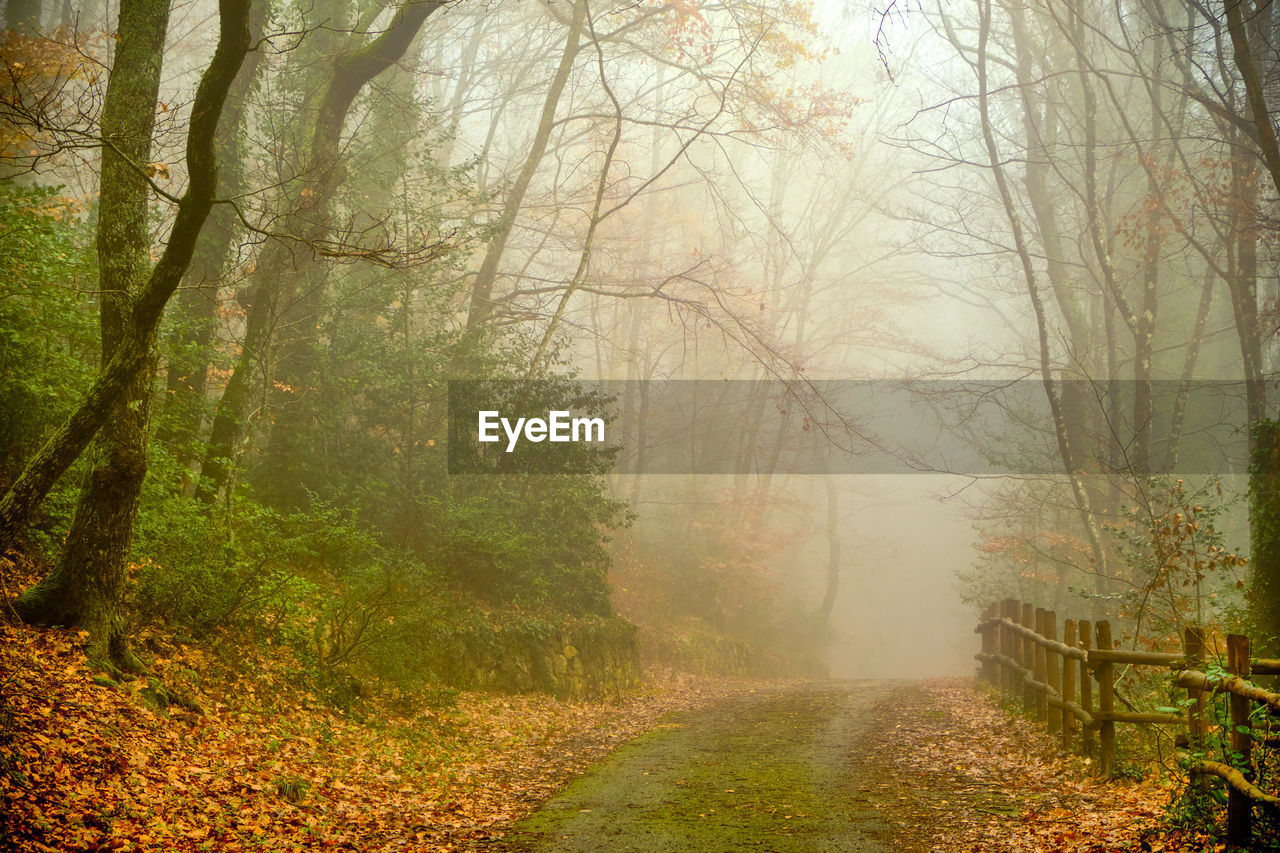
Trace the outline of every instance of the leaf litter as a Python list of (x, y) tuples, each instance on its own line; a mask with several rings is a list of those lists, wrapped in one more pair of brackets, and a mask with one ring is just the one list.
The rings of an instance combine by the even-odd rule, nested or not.
[(1204, 833), (1174, 827), (1166, 818), (1169, 804), (1176, 799), (1185, 780), (1157, 779), (1103, 781), (1094, 777), (1091, 762), (1062, 752), (1059, 740), (1033, 721), (1003, 709), (971, 679), (941, 679), (905, 684), (874, 709), (873, 735), (860, 744), (851, 760), (856, 789), (849, 794), (883, 825), (894, 853), (945, 851), (949, 853), (1103, 853), (1107, 851), (1214, 851), (1226, 848)]
[[(483, 849), (594, 764), (637, 734), (670, 724), (669, 714), (698, 710), (765, 686), (752, 680), (699, 678), (668, 671), (651, 672), (647, 688), (619, 702), (561, 702), (549, 697), (461, 692), (454, 708), (414, 702), (412, 697), (369, 701), (362, 714), (342, 712), (291, 686), (284, 651), (256, 657), (252, 675), (204, 650), (150, 639), (154, 670), (171, 682), (187, 678), (207, 714), (151, 707), (141, 699), (146, 681), (116, 685), (85, 666), (81, 634), (0, 624), (0, 838), (16, 853), (31, 851), (463, 851)], [(1101, 782), (1081, 759), (1063, 755), (1054, 739), (1028, 720), (1008, 714), (966, 678), (905, 683), (873, 708), (868, 733), (849, 757), (848, 790), (839, 791), (897, 853), (919, 850), (965, 853), (1222, 850), (1206, 835), (1170, 828), (1164, 818), (1180, 780)]]
[(147, 682), (115, 685), (84, 664), (83, 638), (71, 631), (0, 625), (0, 836), (12, 851), (221, 851), (262, 850), (455, 851), (479, 849), (616, 747), (678, 711), (696, 709), (752, 687), (747, 680), (697, 678), (665, 671), (651, 674), (649, 687), (620, 702), (563, 703), (547, 696), (516, 696), (461, 692), (453, 708), (406, 707), (406, 698), (383, 705), (372, 699), (361, 714), (340, 712), (289, 686), (281, 661), (261, 660), (255, 676), (236, 678), (203, 649), (167, 645), (152, 666), (159, 673), (200, 672), (202, 716), (176, 708), (156, 709), (139, 700)]

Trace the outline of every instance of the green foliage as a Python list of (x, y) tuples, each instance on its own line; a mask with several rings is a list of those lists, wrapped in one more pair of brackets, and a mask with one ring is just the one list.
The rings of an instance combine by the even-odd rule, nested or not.
[(306, 799), (310, 790), (310, 784), (305, 778), (295, 775), (284, 775), (277, 778), (274, 782), (275, 791), (282, 798), (294, 803), (298, 803)]
[(239, 621), (262, 618), (270, 624), (280, 624), (279, 617), (296, 608), (288, 600), (307, 586), (292, 566), (290, 549), (277, 538), (282, 520), (276, 513), (247, 502), (238, 502), (229, 522), (239, 535), (230, 535), (227, 519), (210, 518), (200, 503), (182, 495), (166, 494), (153, 502), (147, 501), (137, 520), (131, 560), (138, 573), (135, 591), (135, 611), (139, 619), (164, 623), (183, 635), (198, 638)]
[(573, 618), (554, 613), (528, 613), (510, 610), (486, 610), (462, 598), (435, 619), (421, 624), (411, 635), (419, 674), (450, 685), (510, 691), (538, 690), (578, 698), (595, 695), (617, 695), (621, 683), (634, 681), (638, 673), (635, 655), (636, 628), (618, 617)]
[(1212, 789), (1202, 792), (1189, 785), (1176, 787), (1172, 798), (1166, 810), (1165, 819), (1168, 824), (1177, 828), (1200, 829), (1212, 825), (1219, 808), (1225, 804), (1225, 795), (1220, 789)]
[(236, 498), (227, 516), (211, 517), (201, 503), (164, 487), (163, 477), (151, 478), (149, 499), (137, 522), (133, 558), (140, 574), (136, 592), (138, 613), (196, 636), (234, 625), (264, 628), (293, 645), (317, 671), (330, 674), (363, 654), (376, 654), (397, 631), (397, 620), (416, 613), (438, 584), (421, 561), (381, 543), (377, 531), (359, 523), (350, 513), (322, 502), (286, 515), (243, 496)]
[[(270, 379), (247, 425), (247, 445), (236, 461), (236, 486), (227, 501), (211, 507), (191, 494), (212, 401), (195, 394), (169, 405), (155, 405), (147, 476), (129, 558), (133, 618), (163, 625), (182, 637), (232, 636), (285, 643), (294, 649), (314, 687), (340, 704), (354, 703), (370, 678), (411, 688), (444, 676), (475, 684), (475, 668), (453, 671), (454, 663), (499, 653), (541, 661), (564, 625), (610, 624), (608, 531), (628, 523), (624, 503), (610, 498), (602, 475), (611, 467), (612, 451), (572, 449), (556, 477), (519, 471), (484, 477), (449, 476), (445, 388), (461, 365), (491, 377), (523, 376), (527, 347), (513, 331), (465, 334), (458, 323), (471, 247), (483, 238), (471, 163), (446, 168), (433, 155), (451, 142), (419, 95), (413, 74), (392, 73), (367, 101), (370, 133), (357, 134), (345, 152), (347, 177), (331, 203), (337, 241), (355, 246), (403, 247), (414, 262), (396, 266), (322, 261), (299, 269), (298, 294), (269, 353)], [(0, 263), (0, 400), (0, 437), (18, 462), (71, 409), (97, 369), (96, 305), (82, 294), (94, 268), (89, 233), (55, 190), (0, 187), (0, 221), (9, 250)], [(208, 368), (213, 393), (223, 383), (235, 328), (166, 356)], [(604, 413), (609, 402), (559, 379), (535, 382), (537, 404)], [(297, 108), (307, 97), (295, 80), (262, 93)], [(183, 340), (185, 317), (171, 311), (162, 335)], [(47, 505), (66, 517), (74, 496), (55, 493)], [(302, 120), (281, 149), (297, 149), (309, 135)], [(628, 635), (613, 641), (634, 650), (634, 636)], [(313, 48), (327, 56), (322, 31)]]
[(93, 377), (97, 352), (96, 308), (87, 294), (94, 271), (94, 259), (73, 201), (59, 194), (61, 188), (27, 187), (0, 180), (0, 241), (5, 247), (0, 256), (0, 394), (7, 403), (0, 418), (0, 440), (7, 449), (17, 444), (23, 454), (31, 452), (47, 430), (61, 422)]
[[(94, 289), (95, 261), (88, 232), (75, 201), (61, 194), (61, 188), (22, 186), (8, 180), (0, 180), (0, 305), (0, 441), (0, 485), (12, 479), (52, 430), (63, 422), (96, 373), (97, 353), (96, 305), (85, 292)], [(74, 499), (65, 486), (55, 490), (42, 508), (45, 516), (31, 533), (38, 546), (46, 546), (69, 517)], [(76, 470), (63, 483), (75, 483)]]
[(1133, 585), (1120, 599), (1123, 615), (1134, 618), (1149, 636), (1179, 638), (1182, 626), (1189, 624), (1207, 625), (1245, 584), (1241, 574), (1247, 560), (1229, 548), (1222, 523), (1231, 503), (1216, 480), (1193, 486), (1181, 478), (1155, 477), (1146, 481), (1141, 504), (1125, 510), (1128, 522), (1107, 526)]
[(493, 604), (514, 604), (524, 608), (548, 609), (573, 615), (607, 615), (610, 611), (606, 581), (610, 561), (603, 527), (624, 524), (621, 504), (604, 495), (599, 484), (587, 478), (566, 476), (522, 476), (511, 475), (470, 483), (451, 484), (455, 487), (432, 502), (426, 528), (433, 533), (425, 550), (429, 562), (439, 566), (456, 587)]
[[(344, 510), (366, 527), (379, 530), (382, 542), (402, 550), (455, 589), (494, 605), (556, 611), (572, 615), (607, 614), (610, 610), (605, 579), (609, 566), (607, 530), (627, 524), (624, 504), (609, 497), (602, 477), (616, 451), (584, 445), (555, 445), (558, 475), (514, 471), (476, 477), (450, 476), (446, 462), (444, 376), (465, 346), (445, 327), (432, 332), (430, 303), (411, 292), (395, 293), (398, 280), (394, 275), (380, 299), (363, 304), (353, 300), (329, 318), (324, 340), (315, 341), (304, 390), (290, 387), (279, 396), (279, 411), (261, 454), (250, 459), (249, 478), (262, 501), (282, 511), (299, 510), (318, 500)], [(568, 381), (547, 379), (521, 386), (526, 404), (605, 416), (609, 400)]]
[[(588, 648), (623, 656), (634, 647), (634, 628), (608, 614), (607, 562), (599, 529), (583, 524), (578, 539), (560, 534), (542, 517), (522, 527), (505, 515), (512, 507), (483, 513), (484, 502), (473, 500), (464, 514), (449, 514), (447, 501), (438, 515), (429, 514), (440, 534), (435, 547), (419, 553), (386, 544), (383, 532), (365, 522), (359, 513), (316, 499), (304, 509), (284, 514), (241, 494), (235, 498), (228, 513), (214, 517), (199, 502), (180, 493), (181, 472), (157, 452), (144, 510), (139, 517), (132, 558), (138, 573), (134, 612), (186, 636), (200, 637), (225, 629), (246, 636), (271, 636), (295, 649), (316, 689), (335, 705), (352, 708), (372, 680), (415, 692), (432, 683), (512, 689), (552, 689), (564, 686), (549, 662), (558, 653), (559, 637), (571, 635)], [(510, 573), (492, 575), (485, 586), (461, 579), (458, 566), (481, 559)], [(579, 549), (595, 554), (595, 562), (585, 561)], [(480, 603), (494, 599), (500, 609)]]
[(1147, 777), (1147, 771), (1144, 765), (1135, 762), (1117, 761), (1113, 769), (1112, 778), (1117, 779), (1139, 782)]

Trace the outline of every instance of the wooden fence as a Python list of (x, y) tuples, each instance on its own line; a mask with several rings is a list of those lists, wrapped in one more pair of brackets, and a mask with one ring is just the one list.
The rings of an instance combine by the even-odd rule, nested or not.
[[(1179, 757), (1189, 772), (1192, 785), (1204, 791), (1214, 776), (1228, 785), (1227, 841), (1235, 846), (1250, 844), (1254, 805), (1280, 812), (1280, 798), (1269, 794), (1253, 783), (1252, 745), (1257, 741), (1280, 746), (1280, 738), (1269, 732), (1273, 714), (1280, 727), (1280, 693), (1271, 692), (1248, 681), (1255, 675), (1280, 675), (1280, 660), (1251, 658), (1249, 638), (1239, 635), (1227, 636), (1225, 674), (1219, 667), (1207, 674), (1205, 634), (1199, 626), (1184, 629), (1182, 653), (1134, 651), (1114, 647), (1110, 622), (1066, 619), (1061, 623), (1061, 640), (1057, 613), (1010, 598), (988, 608), (975, 630), (982, 638), (982, 651), (975, 656), (982, 664), (982, 676), (1008, 696), (1021, 695), (1025, 708), (1061, 738), (1062, 749), (1098, 757), (1098, 773), (1108, 779), (1115, 773), (1115, 724), (1172, 725), (1184, 727)], [(1175, 713), (1116, 709), (1115, 681), (1118, 664), (1170, 669), (1173, 684), (1188, 691), (1186, 710)], [(1240, 759), (1232, 765), (1203, 757), (1210, 724), (1205, 699), (1212, 693), (1229, 694), (1230, 748)], [(1265, 727), (1255, 728), (1252, 711), (1259, 705), (1266, 706)]]

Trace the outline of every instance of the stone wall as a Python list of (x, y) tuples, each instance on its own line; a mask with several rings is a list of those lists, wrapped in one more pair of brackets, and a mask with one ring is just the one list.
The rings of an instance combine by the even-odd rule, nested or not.
[(476, 621), (431, 644), (437, 650), (431, 667), (443, 681), (455, 687), (489, 689), (510, 692), (545, 692), (564, 699), (615, 699), (639, 686), (642, 675), (634, 626), (618, 617), (550, 623), (535, 619), (510, 619), (500, 622)]

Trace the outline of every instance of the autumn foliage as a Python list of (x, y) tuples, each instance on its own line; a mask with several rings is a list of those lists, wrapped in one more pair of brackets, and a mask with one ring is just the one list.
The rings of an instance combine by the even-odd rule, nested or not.
[(253, 668), (239, 673), (198, 647), (174, 644), (157, 634), (146, 637), (156, 674), (190, 685), (206, 714), (164, 705), (146, 680), (117, 684), (84, 666), (84, 637), (72, 631), (27, 629), (0, 624), (0, 833), (15, 851), (83, 850), (186, 851), (285, 850), (460, 850), (481, 847), (617, 745), (652, 726), (669, 711), (699, 707), (743, 686), (660, 674), (650, 688), (616, 704), (565, 704), (547, 697), (430, 691), (364, 700), (350, 711), (338, 710), (289, 684), (297, 663), (285, 649), (265, 650)]

